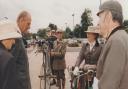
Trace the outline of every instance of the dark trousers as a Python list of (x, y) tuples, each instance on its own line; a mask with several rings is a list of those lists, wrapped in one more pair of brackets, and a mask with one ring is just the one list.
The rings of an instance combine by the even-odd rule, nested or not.
[(55, 75), (55, 71), (52, 66), (53, 64), (54, 58), (52, 57), (50, 57), (50, 61), (51, 69), (52, 74)]
[(65, 76), (64, 69), (62, 70), (55, 70), (54, 72), (57, 77), (57, 83), (59, 83), (58, 86), (60, 83), (60, 79), (62, 79), (62, 86), (65, 87)]

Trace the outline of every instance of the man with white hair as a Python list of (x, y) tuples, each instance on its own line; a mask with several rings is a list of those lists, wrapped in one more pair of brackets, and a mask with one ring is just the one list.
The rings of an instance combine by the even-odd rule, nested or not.
[(13, 56), (9, 51), (15, 43), (15, 39), (17, 38), (21, 38), (22, 37), (18, 29), (17, 25), (11, 22), (7, 21), (1, 21), (0, 24), (0, 89), (18, 89), (17, 81), (16, 66), (15, 58)]
[[(17, 73), (18, 83), (17, 83), (19, 87), (17, 88), (20, 89), (31, 89), (31, 86), (29, 72), (29, 66), (27, 53), (23, 42), (23, 38), (19, 38), (21, 39), (16, 39), (16, 42), (12, 50), (11, 49), (12, 53), (16, 59), (16, 67)], [(30, 27), (31, 23), (31, 15), (26, 11), (22, 11), (19, 15), (17, 19), (17, 24), (22, 34), (22, 35), (26, 33)]]

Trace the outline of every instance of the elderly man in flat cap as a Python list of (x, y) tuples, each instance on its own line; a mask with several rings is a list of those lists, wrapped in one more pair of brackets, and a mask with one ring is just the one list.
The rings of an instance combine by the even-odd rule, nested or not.
[[(31, 85), (29, 71), (29, 66), (27, 53), (25, 47), (23, 40), (23, 38), (19, 38), (21, 39), (16, 39), (16, 42), (11, 51), (12, 51), (13, 56), (16, 58), (16, 68), (17, 72), (16, 70), (17, 73), (18, 83), (17, 83), (19, 87), (17, 88), (20, 89), (31, 89)], [(26, 11), (22, 11), (17, 18), (17, 27), (18, 25), (20, 32), (21, 30), (22, 35), (26, 33), (28, 30), (29, 28), (30, 30), (31, 21), (31, 17), (30, 13), (29, 13)]]
[(116, 1), (112, 0), (111, 1), (107, 1), (102, 4), (99, 9), (101, 9), (100, 10), (97, 15), (99, 16), (99, 26), (101, 35), (106, 39), (106, 43), (103, 49), (100, 57), (99, 60), (97, 67), (97, 78), (99, 79), (99, 83), (98, 85), (99, 89), (128, 89), (128, 69), (128, 34), (127, 34), (122, 26), (123, 22), (123, 18), (122, 7), (120, 3)]
[[(57, 77), (57, 85), (59, 88), (57, 89), (65, 89), (65, 74), (66, 64), (65, 60), (66, 46), (67, 43), (63, 41), (63, 37), (62, 39), (63, 35), (63, 31), (59, 29), (56, 33), (57, 40), (54, 42), (54, 47), (51, 53), (51, 55), (54, 59), (53, 62), (52, 67), (54, 71), (54, 75), (58, 76)], [(60, 88), (61, 84), (61, 78), (62, 80), (62, 88)]]
[[(47, 73), (53, 75), (54, 75), (54, 70), (52, 66), (53, 64), (54, 58), (55, 57), (51, 56), (51, 52), (54, 48), (54, 43), (57, 39), (56, 34), (55, 35), (56, 31), (51, 29), (52, 28), (47, 28), (46, 36), (47, 35), (46, 41), (48, 42), (49, 50), (49, 55), (45, 55), (47, 56), (49, 60), (47, 60), (48, 65), (48, 69)], [(56, 82), (54, 78), (53, 80), (51, 80), (50, 84), (52, 85), (56, 84)], [(49, 66), (49, 64), (50, 64), (50, 65)]]
[(14, 56), (10, 53), (10, 50), (15, 43), (15, 39), (17, 38), (21, 38), (22, 37), (18, 29), (17, 25), (10, 21), (0, 21), (0, 89), (18, 89), (18, 87), (17, 80), (18, 82), (16, 75), (17, 77), (16, 68), (16, 64), (15, 60), (16, 60)]

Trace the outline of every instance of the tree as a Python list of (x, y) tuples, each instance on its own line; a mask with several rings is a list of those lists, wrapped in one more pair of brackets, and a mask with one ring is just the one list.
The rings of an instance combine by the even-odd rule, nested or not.
[(37, 34), (35, 33), (32, 34), (32, 39), (36, 39), (34, 40), (38, 39), (36, 38)]
[(128, 27), (128, 20), (124, 20), (123, 26), (124, 25), (126, 27)]
[(128, 31), (128, 20), (124, 20), (123, 26), (124, 25), (126, 28), (127, 33)]
[(128, 20), (124, 20), (124, 21), (123, 25), (126, 26), (128, 26)]
[(32, 36), (32, 33), (28, 32), (24, 34), (23, 35), (24, 39), (29, 40), (31, 40)]
[(74, 35), (76, 38), (80, 38), (81, 36), (81, 26), (78, 24), (77, 23), (73, 31)]
[(46, 36), (46, 29), (39, 29), (37, 33), (37, 36), (40, 38), (45, 38)]
[(89, 28), (87, 27), (93, 25), (92, 22), (93, 21), (91, 17), (91, 10), (87, 9), (86, 8), (81, 17), (81, 37), (84, 38), (85, 36), (85, 32), (83, 31), (85, 31)]
[(69, 27), (67, 27), (65, 31), (63, 36), (65, 37), (63, 38), (72, 38), (73, 37), (73, 33)]

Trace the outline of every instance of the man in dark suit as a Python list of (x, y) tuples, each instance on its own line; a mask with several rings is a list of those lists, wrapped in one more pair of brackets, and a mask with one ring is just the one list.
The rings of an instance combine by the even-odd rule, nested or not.
[[(21, 37), (20, 39), (16, 39), (16, 42), (12, 50), (11, 50), (13, 55), (16, 59), (16, 66), (18, 82), (18, 84), (17, 82), (18, 86), (21, 86), (17, 89), (31, 89), (31, 86), (29, 72), (29, 66), (27, 53), (24, 45), (23, 40)], [(26, 11), (24, 11), (20, 13), (17, 19), (17, 24), (22, 34), (26, 33), (30, 27), (31, 23), (31, 15)]]

